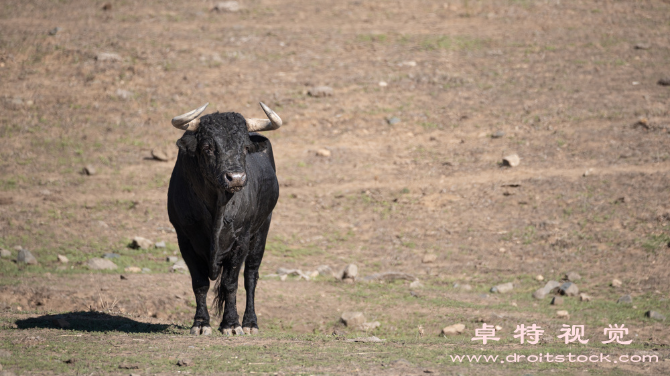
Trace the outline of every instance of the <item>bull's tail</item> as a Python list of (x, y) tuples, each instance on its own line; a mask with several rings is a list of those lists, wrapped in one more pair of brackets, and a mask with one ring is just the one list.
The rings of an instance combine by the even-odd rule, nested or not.
[(220, 268), (219, 276), (216, 282), (215, 287), (216, 294), (213, 303), (213, 307), (212, 307), (214, 311), (216, 316), (222, 316), (224, 309), (223, 310), (226, 296), (226, 292), (223, 273), (223, 267)]

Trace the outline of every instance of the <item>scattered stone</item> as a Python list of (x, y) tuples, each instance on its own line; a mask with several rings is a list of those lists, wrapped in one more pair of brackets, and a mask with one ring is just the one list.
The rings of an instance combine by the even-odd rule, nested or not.
[(52, 36), (54, 36), (63, 29), (60, 27), (56, 27), (50, 30), (49, 30), (48, 34)]
[(107, 224), (103, 221), (97, 221), (96, 223), (99, 227), (104, 228), (109, 228), (108, 224)]
[(342, 279), (351, 279), (355, 280), (358, 274), (358, 269), (356, 265), (354, 264), (349, 264), (344, 268), (343, 272)]
[(436, 261), (437, 259), (437, 255), (435, 254), (425, 254), (422, 259), (422, 263), (432, 263)]
[(182, 259), (181, 259), (175, 263), (172, 267), (172, 270), (175, 271), (188, 271), (188, 268), (184, 260)]
[(367, 282), (380, 281), (388, 282), (392, 282), (396, 280), (403, 280), (414, 281), (418, 279), (410, 274), (398, 272), (385, 272), (383, 273), (376, 273), (372, 275), (364, 277), (363, 281)]
[(416, 61), (404, 61), (400, 63), (399, 62), (398, 66), (403, 66), (414, 67), (418, 64), (417, 63)]
[(656, 311), (650, 311), (652, 310), (645, 312), (645, 316), (652, 319), (660, 321), (664, 321), (665, 320), (665, 316), (662, 314)]
[(564, 302), (564, 298), (560, 296), (556, 296), (552, 298), (551, 305), (562, 305)]
[(137, 236), (132, 239), (132, 243), (130, 244), (130, 248), (137, 249), (149, 249), (153, 244), (154, 243), (150, 240), (139, 236)]
[(613, 279), (611, 283), (611, 286), (617, 288), (621, 287), (623, 282), (618, 279)]
[(575, 282), (581, 279), (581, 276), (576, 272), (572, 271), (565, 274), (564, 279), (571, 282)]
[(104, 253), (103, 258), (108, 259), (112, 259), (121, 257), (119, 256), (121, 255), (114, 253)]
[(510, 167), (515, 167), (519, 165), (520, 163), (520, 159), (518, 155), (516, 154), (512, 154), (507, 156), (506, 155), (503, 159), (503, 163), (502, 161), (503, 166)]
[(347, 339), (346, 342), (361, 342), (365, 343), (370, 342), (376, 343), (386, 341), (383, 339), (381, 339), (375, 336), (370, 336), (372, 337), (361, 337), (353, 339)]
[(277, 273), (282, 281), (286, 279), (288, 275), (289, 276), (298, 276), (300, 280), (301, 279), (310, 280), (309, 276), (304, 273), (299, 269), (289, 269), (281, 267), (277, 269)]
[(670, 86), (670, 77), (666, 77), (659, 79), (658, 84), (658, 85), (665, 86)]
[(648, 43), (640, 42), (635, 44), (634, 49), (641, 50), (647, 50), (651, 48), (651, 45)]
[(70, 358), (66, 360), (65, 359), (64, 363), (69, 364), (74, 364), (78, 361), (77, 360), (76, 358)]
[(571, 296), (576, 296), (579, 294), (579, 290), (576, 284), (575, 284), (571, 282), (565, 282), (565, 283), (561, 285), (559, 289), (559, 293), (562, 295)]
[(442, 330), (442, 335), (447, 336), (462, 334), (465, 328), (465, 326), (466, 325), (458, 323), (460, 324), (455, 324), (448, 326), (444, 327)]
[(513, 290), (514, 286), (513, 287), (513, 283), (510, 282), (502, 284), (492, 287), (489, 292), (496, 293), (505, 293)]
[(388, 85), (388, 83), (384, 81), (380, 81), (379, 84), (380, 87), (387, 87)]
[(0, 349), (0, 357), (5, 358), (9, 358), (13, 355), (12, 354), (10, 351), (2, 349)]
[(341, 316), (341, 321), (348, 327), (358, 327), (363, 324), (366, 320), (365, 321), (365, 317), (362, 312), (344, 312)]
[(590, 168), (588, 169), (583, 173), (583, 177), (586, 177), (590, 175), (594, 172), (595, 172), (595, 169), (594, 168)]
[(632, 297), (629, 295), (622, 295), (617, 301), (618, 304), (632, 304)]
[(541, 275), (538, 275), (534, 278), (538, 281), (543, 281), (544, 279), (545, 278)]
[(333, 94), (333, 90), (331, 87), (327, 86), (319, 86), (311, 88), (308, 92), (308, 94), (313, 97), (321, 97), (332, 96)]
[(122, 60), (121, 56), (115, 53), (109, 53), (101, 52), (103, 53), (98, 53), (96, 57), (96, 60), (102, 62), (115, 62), (120, 61)]
[(144, 267), (146, 268), (142, 268), (142, 273), (149, 273), (152, 271), (150, 270), (152, 269), (148, 268)]
[(58, 328), (63, 329), (71, 328), (70, 327), (70, 323), (66, 320), (62, 318), (58, 318), (60, 319), (54, 319), (52, 320), (52, 324)]
[(88, 261), (87, 265), (89, 269), (94, 270), (114, 270), (118, 268), (116, 264), (114, 264), (111, 260), (107, 259), (99, 258), (93, 258)]
[(176, 256), (169, 256), (167, 257), (166, 258), (166, 262), (175, 263), (179, 261), (179, 258)]
[(191, 360), (187, 359), (180, 359), (182, 360), (178, 360), (177, 365), (181, 367), (189, 366), (193, 364), (192, 363)]
[(588, 302), (592, 300), (592, 298), (591, 296), (584, 293), (580, 293), (580, 301)]
[(559, 282), (555, 281), (548, 281), (544, 287), (540, 288), (533, 293), (533, 297), (540, 300), (545, 298), (553, 289), (560, 286)]
[(166, 248), (166, 243), (163, 241), (159, 241), (161, 242), (157, 242), (154, 244), (155, 248)]
[(90, 176), (95, 175), (97, 171), (96, 170), (94, 166), (89, 164), (90, 165), (86, 165), (82, 170), (82, 174)]
[(135, 94), (131, 91), (130, 91), (120, 88), (116, 90), (115, 94), (117, 98), (125, 100), (132, 99), (134, 95)]
[(393, 125), (397, 124), (401, 122), (401, 119), (397, 117), (393, 116), (394, 117), (387, 118), (387, 120), (386, 120), (389, 125)]
[(314, 278), (318, 277), (320, 273), (317, 271), (311, 271), (306, 273), (310, 278)]
[(360, 327), (362, 330), (369, 331), (374, 329), (380, 326), (380, 322), (379, 321), (376, 321), (372, 322), (367, 322), (363, 323)]
[(3, 248), (4, 249), (0, 249), (0, 257), (4, 258), (8, 258), (12, 256), (12, 255), (11, 251), (7, 250)]
[(108, 2), (106, 3), (102, 6), (102, 10), (106, 11), (110, 11), (112, 8), (112, 4)]
[(68, 263), (69, 261), (67, 257), (63, 255), (59, 255), (61, 254), (57, 255), (57, 258), (59, 262), (64, 263)]
[(18, 263), (24, 263), (30, 265), (36, 265), (38, 262), (36, 258), (31, 254), (31, 252), (25, 249), (21, 249), (18, 253), (17, 260)]
[(459, 289), (466, 291), (471, 291), (472, 289), (472, 287), (468, 284), (463, 284), (463, 285), (456, 283), (454, 283), (453, 287)]
[(505, 133), (506, 132), (501, 131), (497, 131), (491, 135), (492, 136), (490, 137), (495, 139), (504, 137)]
[(561, 311), (557, 311), (556, 314), (559, 318), (569, 318), (569, 314), (568, 311), (564, 310), (559, 310)]
[(316, 150), (316, 156), (322, 157), (326, 157), (327, 158), (331, 156), (331, 151), (327, 149), (323, 148)]
[(423, 284), (417, 279), (410, 283), (409, 287), (412, 288), (422, 288), (423, 286)]
[(212, 9), (212, 11), (224, 12), (228, 12), (233, 13), (240, 11), (241, 8), (239, 3), (236, 1), (225, 1), (223, 2), (218, 2)]
[(151, 152), (152, 158), (159, 161), (163, 161), (165, 162), (169, 160), (169, 157), (166, 151), (160, 149), (154, 148)]
[[(125, 272), (134, 273), (139, 273), (143, 270), (141, 268), (134, 266), (130, 266), (125, 268), (124, 269)], [(121, 279), (127, 279), (123, 276), (121, 276)]]
[(333, 272), (329, 265), (322, 265), (317, 268), (319, 275), (324, 276), (332, 276), (333, 274)]
[(24, 248), (20, 245), (16, 245), (15, 247), (14, 245), (14, 249), (17, 251), (20, 251)]
[(120, 369), (139, 369), (139, 365), (131, 364), (122, 364), (117, 367)]

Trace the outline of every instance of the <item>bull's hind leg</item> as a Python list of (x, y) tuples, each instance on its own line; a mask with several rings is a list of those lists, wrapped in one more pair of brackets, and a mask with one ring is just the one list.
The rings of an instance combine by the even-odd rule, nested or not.
[(242, 323), (243, 329), (246, 334), (258, 334), (259, 330), (257, 322), (257, 317), (255, 311), (255, 290), (259, 276), (258, 272), (264, 253), (267, 235), (269, 231), (271, 214), (252, 240), (250, 246), (250, 251), (246, 259), (244, 275), (244, 281), (246, 293), (246, 305)]
[(192, 281), (192, 288), (195, 296), (196, 304), (196, 311), (192, 328), (191, 326), (190, 334), (195, 335), (211, 335), (212, 331), (210, 324), (210, 317), (208, 312), (206, 299), (210, 284), (208, 276), (207, 263), (197, 259), (198, 257), (194, 251), (190, 240), (177, 231), (180, 250), (183, 258), (189, 269)]

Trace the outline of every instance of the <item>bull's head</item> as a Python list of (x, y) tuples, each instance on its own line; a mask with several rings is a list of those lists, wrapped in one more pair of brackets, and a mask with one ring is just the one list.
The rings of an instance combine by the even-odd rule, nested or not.
[(208, 103), (201, 107), (172, 119), (173, 126), (187, 132), (177, 141), (177, 146), (188, 155), (198, 158), (202, 173), (211, 183), (232, 193), (241, 190), (246, 184), (246, 155), (251, 152), (261, 151), (251, 140), (247, 132), (267, 131), (278, 129), (282, 124), (282, 120), (277, 114), (264, 104), (259, 103), (269, 119), (246, 119), (237, 113), (215, 113), (199, 118), (197, 117), (207, 108)]

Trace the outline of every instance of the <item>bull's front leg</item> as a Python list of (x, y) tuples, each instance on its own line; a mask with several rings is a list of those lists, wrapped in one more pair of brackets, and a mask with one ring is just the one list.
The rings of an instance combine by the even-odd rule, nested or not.
[(224, 307), (222, 320), (219, 329), (224, 335), (243, 335), (244, 332), (239, 322), (239, 317), (236, 305), (236, 297), (238, 286), (239, 273), (241, 266), (236, 263), (233, 265), (225, 265), (224, 264), (220, 282), (219, 280), (219, 299), (224, 300)]

